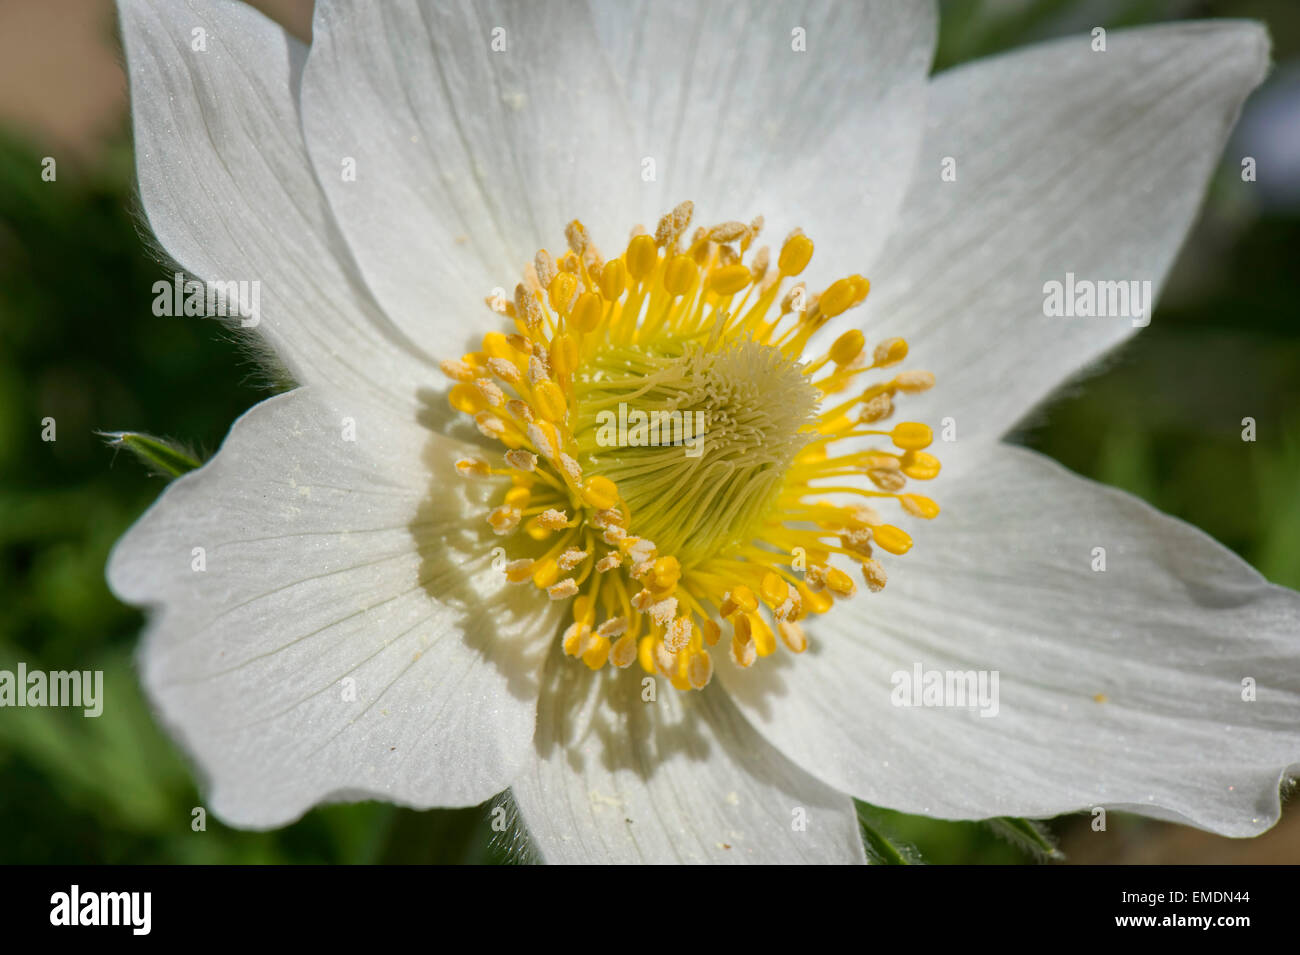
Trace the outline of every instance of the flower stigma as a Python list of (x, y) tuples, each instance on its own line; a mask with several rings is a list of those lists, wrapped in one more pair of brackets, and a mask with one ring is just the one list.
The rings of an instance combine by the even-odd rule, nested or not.
[[(713, 674), (711, 654), (727, 630), (730, 657), (743, 668), (775, 652), (779, 643), (799, 654), (809, 645), (801, 621), (856, 593), (855, 578), (831, 560), (857, 567), (869, 591), (883, 589), (887, 574), (875, 551), (902, 556), (913, 541), (870, 506), (888, 498), (910, 516), (929, 520), (940, 512), (934, 500), (905, 491), (907, 480), (928, 481), (939, 473), (929, 426), (908, 421), (884, 430), (898, 396), (930, 389), (935, 377), (926, 371), (900, 371), (859, 391), (861, 374), (896, 366), (908, 356), (907, 342), (895, 337), (868, 351), (862, 331), (846, 330), (816, 359), (803, 358), (810, 337), (826, 323), (865, 301), (871, 284), (859, 274), (839, 279), (816, 295), (795, 281), (813, 257), (813, 241), (797, 229), (784, 240), (775, 261), (766, 245), (750, 253), (763, 219), (696, 228), (688, 238), (694, 205), (685, 201), (661, 219), (653, 235), (637, 228), (621, 256), (605, 260), (579, 221), (568, 224), (566, 252), (539, 251), (512, 297), (490, 296), (487, 304), (514, 328), (485, 334), (481, 350), (441, 363), (453, 382), (448, 401), (502, 448), (500, 454), (457, 461), (462, 476), (498, 482), (501, 497), (485, 519), (514, 552), (503, 570), (509, 581), (543, 589), (551, 600), (571, 601), (573, 621), (562, 634), (563, 650), (593, 669), (638, 665), (682, 690), (704, 688)], [(833, 447), (837, 442), (864, 437), (894, 448)]]

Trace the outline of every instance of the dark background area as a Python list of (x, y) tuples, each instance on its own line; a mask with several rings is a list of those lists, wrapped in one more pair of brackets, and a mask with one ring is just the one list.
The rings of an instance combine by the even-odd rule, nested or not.
[[(209, 816), (206, 832), (191, 831), (191, 809), (203, 804), (187, 763), (154, 721), (136, 683), (132, 658), (143, 616), (112, 598), (102, 574), (109, 548), (163, 487), (128, 454), (111, 450), (96, 431), (134, 429), (174, 437), (210, 455), (237, 414), (268, 395), (262, 373), (214, 323), (152, 315), (152, 283), (164, 276), (136, 210), (125, 94), (111, 3), (96, 0), (0, 0), (0, 668), (103, 669), (109, 707), (99, 720), (56, 709), (0, 710), (0, 862), (372, 862), (495, 861), (486, 809), (415, 812), (380, 804), (326, 807), (277, 832), (249, 833), (228, 829)], [(1277, 583), (1300, 588), (1300, 336), (1296, 331), (1300, 225), (1300, 5), (1291, 0), (1223, 2), (945, 2), (938, 68), (1042, 38), (1089, 29), (1201, 16), (1247, 16), (1270, 24), (1276, 71), (1253, 98), (1151, 325), (1102, 368), (1069, 388), (1016, 437), (1082, 474), (1116, 485), (1208, 531)], [(1300, 862), (1300, 815), (1293, 805), (1273, 831), (1256, 840), (1229, 840), (1186, 828), (1111, 813), (1107, 832), (1093, 833), (1084, 814), (1050, 822), (1070, 862)], [(1032, 861), (983, 823), (947, 823), (881, 812), (879, 821), (929, 862)], [(310, 0), (262, 4), (302, 36), (310, 29)], [(1258, 156), (1259, 183), (1239, 181), (1241, 155)], [(1258, 441), (1242, 443), (1241, 418), (1257, 420)], [(58, 159), (58, 181), (41, 181), (44, 156)], [(42, 418), (57, 421), (57, 441), (42, 441)]]

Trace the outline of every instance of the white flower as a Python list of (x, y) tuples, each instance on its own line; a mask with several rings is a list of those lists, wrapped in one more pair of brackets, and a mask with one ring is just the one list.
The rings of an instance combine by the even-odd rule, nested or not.
[[(497, 3), (318, 3), (311, 50), (241, 4), (121, 0), (143, 206), (163, 248), (203, 279), (262, 282), (261, 337), (301, 386), (249, 410), (208, 465), (173, 483), (116, 548), (108, 574), (119, 596), (154, 610), (140, 662), (151, 699), (207, 777), (212, 809), (236, 826), (280, 826), (321, 801), (377, 797), (416, 807), (477, 804), (508, 788), (546, 860), (861, 861), (851, 794), (874, 804), (947, 818), (1042, 817), (1097, 806), (1134, 810), (1236, 836), (1260, 833), (1278, 819), (1280, 779), (1300, 757), (1299, 602), (1197, 530), (998, 439), (1057, 384), (1134, 333), (1131, 320), (1045, 317), (1042, 286), (1069, 273), (1099, 280), (1163, 280), (1241, 102), (1266, 69), (1267, 36), (1249, 22), (1198, 23), (1111, 33), (1104, 53), (1079, 36), (928, 77), (935, 17), (928, 3), (730, 4)], [(714, 668), (677, 675), (702, 693), (657, 684), (655, 703), (643, 702), (641, 667), (589, 669), (563, 652), (576, 581), (523, 586), (528, 504), (456, 469), (506, 468), (496, 437), (533, 415), (515, 473), (553, 475), (561, 492), (540, 535), (593, 528), (563, 559), (614, 581), (652, 581), (623, 620), (573, 627), (571, 650), (598, 666), (632, 621), (652, 614), (670, 627), (690, 608), (686, 586), (635, 533), (653, 516), (685, 549), (708, 508), (669, 520), (652, 507), (619, 530), (602, 485), (585, 504), (571, 478), (589, 462), (560, 460), (539, 381), (566, 379), (553, 354), (495, 368), (497, 388), (529, 389), (530, 407), (495, 405), (476, 430), (456, 422), (440, 366), (510, 325), (482, 307), (485, 294), (503, 306), (539, 248), (560, 256), (564, 225), (580, 216), (593, 242), (616, 257), (632, 224), (653, 224), (684, 198), (704, 226), (764, 214), (766, 238), (801, 226), (818, 250), (803, 279), (810, 293), (855, 275), (836, 295), (852, 305), (874, 284), (861, 312), (833, 321), (802, 352), (810, 360), (856, 324), (872, 344), (902, 337), (937, 387), (896, 397), (911, 419), (955, 423), (958, 441), (942, 444), (939, 520), (900, 516), (916, 544), (846, 524), (848, 565), (876, 544), (891, 553), (865, 569), (872, 588), (819, 617), (800, 607), (807, 631), (745, 669), (720, 652)], [(893, 707), (889, 675), (918, 663), (937, 670), (999, 670), (1001, 710), (989, 720), (963, 709)], [(684, 625), (650, 649), (653, 668), (693, 633)], [(546, 299), (525, 287), (516, 309), (526, 317)], [(739, 658), (767, 649), (742, 640)]]

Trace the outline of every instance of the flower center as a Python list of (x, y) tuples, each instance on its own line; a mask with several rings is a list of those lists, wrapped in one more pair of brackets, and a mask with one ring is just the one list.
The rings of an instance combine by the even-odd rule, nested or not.
[(779, 494), (782, 483), (799, 450), (807, 443), (819, 394), (796, 365), (777, 348), (745, 338), (725, 344), (673, 334), (650, 344), (602, 349), (575, 374), (574, 391), (580, 413), (575, 418), (574, 434), (584, 469), (614, 481), (636, 522), (635, 532), (654, 541), (661, 552), (675, 556), (685, 569), (694, 567), (711, 556), (755, 537)]
[[(551, 600), (572, 600), (573, 619), (562, 637), (564, 650), (594, 669), (637, 663), (683, 690), (708, 685), (713, 669), (711, 654), (729, 623), (731, 659), (744, 668), (783, 645), (797, 654), (808, 646), (800, 621), (855, 593), (853, 578), (838, 564), (857, 565), (869, 590), (880, 591), (887, 577), (874, 549), (904, 555), (912, 541), (865, 502), (889, 497), (911, 516), (930, 519), (940, 510), (928, 497), (902, 492), (908, 479), (927, 480), (939, 474), (928, 426), (910, 421), (879, 431), (899, 394), (922, 391), (934, 384), (929, 372), (904, 371), (843, 398), (863, 373), (896, 365), (908, 355), (903, 339), (884, 341), (868, 355), (861, 331), (846, 330), (823, 355), (808, 361), (802, 351), (816, 329), (866, 299), (870, 283), (858, 274), (836, 281), (816, 296), (790, 281), (807, 267), (814, 243), (798, 229), (785, 240), (774, 264), (767, 246), (749, 254), (763, 220), (699, 228), (685, 240), (694, 207), (687, 201), (662, 218), (653, 237), (638, 229), (621, 256), (605, 261), (577, 220), (566, 229), (569, 247), (558, 259), (541, 250), (510, 302), (491, 296), (488, 305), (513, 323), (514, 333), (489, 332), (478, 351), (441, 364), (455, 382), (448, 400), (503, 448), (499, 460), (463, 459), (456, 464), (462, 475), (499, 482), (501, 501), (486, 517), (497, 535), (510, 536), (514, 559), (504, 566), (509, 580), (546, 590)], [(857, 438), (889, 439), (894, 449), (855, 447), (832, 453), (834, 443)]]

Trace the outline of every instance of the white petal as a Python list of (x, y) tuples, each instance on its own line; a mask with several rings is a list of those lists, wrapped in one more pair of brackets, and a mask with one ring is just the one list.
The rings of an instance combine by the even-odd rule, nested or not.
[[(453, 463), (464, 447), (422, 427), (346, 399), (301, 389), (259, 404), (237, 422), (219, 454), (201, 469), (174, 482), (117, 546), (109, 564), (110, 583), (121, 599), (155, 609), (142, 654), (143, 680), (165, 723), (177, 734), (211, 784), (211, 809), (233, 824), (258, 827), (283, 824), (320, 801), (378, 797), (413, 806), (477, 804), (505, 787), (530, 758), (538, 675), (557, 618), (531, 588), (505, 588), (503, 575), (491, 569), (491, 547), (500, 540), (485, 533), (484, 487), (455, 477)], [(195, 571), (196, 548), (202, 548), (206, 569)], [(356, 440), (345, 437), (351, 418)]]
[(851, 799), (812, 779), (760, 739), (717, 686), (685, 695), (659, 680), (655, 701), (642, 702), (642, 671), (635, 663), (630, 671), (593, 673), (581, 663), (553, 650), (539, 703), (535, 766), (515, 781), (512, 791), (523, 820), (546, 861), (553, 863), (859, 863), (865, 860)]
[[(1195, 528), (1165, 516), (1127, 494), (1080, 479), (1041, 455), (1008, 446), (992, 446), (969, 479), (950, 489), (942, 515), (916, 531), (913, 551), (891, 565), (891, 579), (883, 593), (863, 596), (812, 624), (812, 648), (800, 658), (770, 658), (743, 675), (724, 665), (720, 674), (743, 710), (771, 741), (817, 777), (874, 804), (940, 817), (1047, 816), (1097, 806), (1135, 810), (1235, 836), (1258, 834), (1278, 820), (1280, 779), (1300, 758), (1300, 595), (1268, 583), (1248, 565)], [(891, 677), (918, 664), (928, 670), (999, 671), (999, 711), (988, 719), (969, 709), (894, 706)], [(1257, 683), (1255, 702), (1243, 702), (1243, 680)], [(1105, 548), (1105, 571), (1094, 571), (1095, 548)]]
[[(482, 299), (500, 286), (508, 297), (538, 248), (564, 249), (564, 224), (581, 218), (611, 254), (621, 253), (631, 221), (614, 211), (640, 188), (639, 172), (614, 84), (598, 48), (585, 4), (574, 2), (323, 2), (316, 6), (313, 46), (302, 82), (303, 125), (320, 179), (371, 286), (397, 322), (432, 349), (477, 316), (488, 319)], [(356, 181), (344, 181), (341, 164), (355, 159)]]
[(302, 138), (294, 91), (306, 52), (301, 44), (253, 9), (229, 0), (120, 0), (119, 7), (130, 78), (135, 145), (141, 194), (149, 223), (165, 251), (193, 276), (212, 282), (260, 282), (260, 332), (296, 379), (304, 383), (327, 383), (347, 391), (383, 395), (392, 404), (412, 405), (417, 387), (431, 377), (426, 358), (383, 316), (359, 282), (316, 182)]
[[(944, 817), (1045, 816), (1096, 806), (1132, 809), (1233, 835), (1258, 834), (1278, 820), (1278, 784), (1286, 767), (1300, 762), (1300, 595), (1271, 584), (1206, 535), (1116, 490), (1083, 480), (1034, 452), (997, 445), (986, 452), (973, 478), (952, 488), (939, 518), (916, 529), (913, 552), (892, 564), (889, 584), (881, 594), (863, 595), (810, 624), (811, 649), (800, 658), (773, 657), (744, 674), (725, 666), (719, 672), (745, 713), (772, 742), (821, 779), (880, 806)], [(1001, 700), (995, 716), (982, 717), (973, 709), (893, 706), (893, 675), (920, 666), (928, 670), (998, 670)], [(1257, 702), (1242, 702), (1245, 677), (1257, 682)], [(1093, 571), (1097, 546), (1105, 548), (1105, 572)]]
[[(1205, 186), (1244, 98), (1265, 73), (1268, 37), (1259, 25), (1226, 20), (1110, 32), (1107, 52), (1093, 52), (1086, 35), (1032, 47), (946, 72), (931, 83), (927, 132), (897, 228), (871, 275), (873, 290), (865, 306), (869, 340), (902, 335), (913, 345), (909, 364), (935, 371), (939, 385), (925, 396), (905, 401), (904, 415), (934, 422), (951, 415), (962, 447), (999, 437), (1062, 380), (1134, 333), (1134, 318), (1045, 317), (1044, 283), (1067, 280), (1149, 280), (1156, 293), (1199, 205)], [(956, 182), (940, 181), (945, 156), (955, 160)]]
[(695, 201), (703, 224), (764, 214), (770, 227), (762, 238), (776, 250), (791, 227), (803, 227), (817, 243), (814, 274), (833, 277), (866, 268), (889, 233), (910, 176), (921, 133), (926, 87), (936, 32), (935, 10), (929, 2), (716, 2), (643, 0), (637, 3), (594, 1), (597, 28), (625, 92), (637, 130), (638, 156), (654, 159), (657, 179), (643, 193), (642, 215), (652, 229), (655, 218), (683, 198)]

